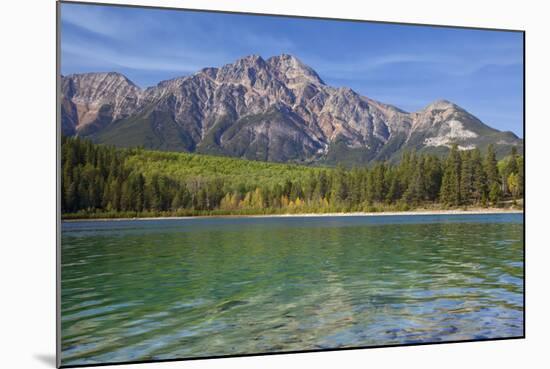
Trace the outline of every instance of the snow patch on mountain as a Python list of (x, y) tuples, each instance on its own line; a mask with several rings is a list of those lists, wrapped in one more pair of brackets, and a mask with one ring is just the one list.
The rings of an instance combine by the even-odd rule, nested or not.
[(425, 146), (431, 146), (435, 147), (442, 146), (450, 147), (458, 140), (462, 140), (470, 138), (474, 138), (478, 137), (478, 134), (472, 131), (465, 129), (463, 123), (457, 120), (450, 120), (442, 125), (437, 135), (433, 137), (426, 138), (424, 142)]

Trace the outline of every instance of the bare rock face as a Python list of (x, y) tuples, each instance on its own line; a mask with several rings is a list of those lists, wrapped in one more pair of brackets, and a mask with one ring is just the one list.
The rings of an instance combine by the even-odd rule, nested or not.
[(295, 85), (309, 83), (316, 85), (324, 85), (324, 83), (316, 72), (311, 68), (303, 63), (295, 57), (287, 54), (281, 54), (283, 55), (270, 57), (267, 62), (277, 79), (288, 85)]
[(62, 78), (62, 103), (68, 119), (66, 123), (72, 127), (64, 127), (64, 131), (72, 131), (83, 135), (102, 129), (110, 123), (134, 113), (138, 107), (142, 93), (141, 89), (119, 73), (110, 72), (108, 73), (92, 73), (71, 75)]
[(89, 137), (98, 142), (114, 144), (120, 146), (143, 146), (154, 149), (197, 152), (241, 157), (249, 159), (285, 162), (306, 162), (323, 161), (329, 163), (355, 158), (356, 163), (366, 163), (373, 160), (396, 159), (402, 150), (410, 149), (441, 152), (455, 144), (464, 149), (485, 146), (489, 143), (522, 146), (522, 141), (510, 133), (503, 133), (487, 126), (463, 109), (445, 100), (434, 102), (420, 112), (409, 113), (360, 95), (348, 88), (336, 88), (326, 85), (316, 72), (294, 56), (284, 54), (266, 59), (256, 55), (247, 56), (220, 68), (205, 68), (192, 75), (161, 82), (156, 86), (142, 90), (119, 73), (90, 73), (62, 77), (62, 130), (64, 134)]

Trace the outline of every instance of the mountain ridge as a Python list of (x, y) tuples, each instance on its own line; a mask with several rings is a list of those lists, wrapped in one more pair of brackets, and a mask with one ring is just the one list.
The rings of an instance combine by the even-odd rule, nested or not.
[(62, 76), (61, 116), (63, 134), (87, 137), (97, 142), (125, 146), (141, 146), (154, 149), (206, 153), (260, 160), (280, 162), (365, 164), (377, 160), (396, 160), (404, 149), (445, 154), (454, 143), (464, 150), (476, 147), (483, 149), (493, 143), (501, 157), (513, 146), (523, 149), (523, 141), (511, 132), (502, 132), (490, 127), (458, 105), (443, 99), (432, 102), (421, 110), (409, 113), (398, 108), (363, 96), (348, 87), (333, 87), (326, 84), (314, 70), (292, 55), (283, 54), (265, 59), (258, 55), (249, 55), (220, 67), (205, 67), (193, 74), (159, 82), (156, 86), (140, 88), (125, 76), (116, 72), (97, 72)]

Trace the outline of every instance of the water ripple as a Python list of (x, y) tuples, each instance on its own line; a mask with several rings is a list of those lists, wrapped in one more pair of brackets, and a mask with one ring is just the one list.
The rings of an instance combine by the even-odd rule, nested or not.
[(282, 351), (476, 339), (521, 336), (523, 331), (523, 227), (521, 215), (398, 217), (337, 217), (281, 219), (277, 218), (209, 219), (64, 223), (62, 233), (62, 364), (67, 365)]

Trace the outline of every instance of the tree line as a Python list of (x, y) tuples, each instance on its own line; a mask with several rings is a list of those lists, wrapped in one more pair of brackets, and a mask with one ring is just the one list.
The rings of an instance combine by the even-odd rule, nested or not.
[(124, 149), (95, 144), (77, 137), (62, 137), (62, 173), (61, 204), (64, 217), (185, 215), (216, 214), (251, 214), (301, 212), (336, 212), (392, 210), (407, 210), (422, 207), (494, 206), (507, 199), (514, 201), (523, 197), (523, 159), (514, 147), (509, 156), (499, 162), (496, 158), (494, 147), (490, 145), (484, 156), (478, 149), (461, 151), (455, 145), (444, 160), (430, 154), (404, 153), (398, 164), (376, 163), (369, 167), (347, 169), (341, 166), (334, 168), (318, 168), (294, 166), (271, 163), (251, 163), (245, 160), (231, 158), (207, 157), (192, 154), (162, 153), (140, 149)]

